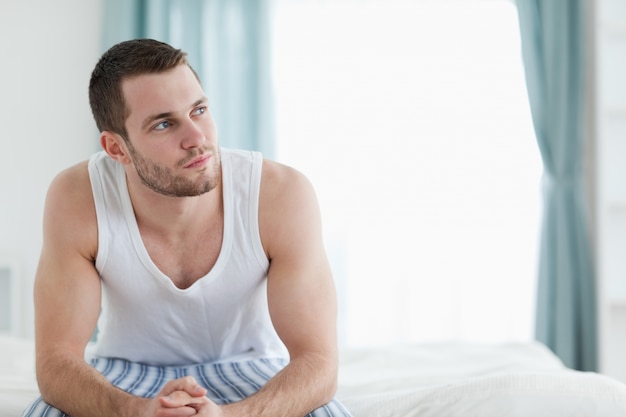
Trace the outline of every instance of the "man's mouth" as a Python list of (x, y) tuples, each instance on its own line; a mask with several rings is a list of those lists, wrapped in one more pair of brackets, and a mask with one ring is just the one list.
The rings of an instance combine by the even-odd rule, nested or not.
[(184, 168), (195, 168), (204, 166), (208, 161), (210, 158), (210, 154), (205, 154), (200, 156), (199, 156), (184, 166)]

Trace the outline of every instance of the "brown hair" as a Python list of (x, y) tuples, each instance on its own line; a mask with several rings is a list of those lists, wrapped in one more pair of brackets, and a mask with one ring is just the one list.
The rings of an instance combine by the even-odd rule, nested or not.
[(190, 67), (197, 79), (198, 76), (188, 62), (186, 52), (175, 48), (165, 43), (151, 39), (135, 39), (116, 44), (103, 54), (92, 72), (89, 87), (89, 100), (93, 116), (99, 131), (109, 131), (119, 134), (128, 142), (128, 137), (125, 122), (129, 114), (122, 91), (122, 83), (125, 79), (144, 74), (165, 72), (183, 64)]

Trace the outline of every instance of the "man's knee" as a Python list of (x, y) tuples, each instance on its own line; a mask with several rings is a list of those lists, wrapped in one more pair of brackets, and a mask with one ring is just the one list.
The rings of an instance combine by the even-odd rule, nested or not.
[(351, 417), (351, 414), (347, 410), (337, 399), (333, 399), (332, 401), (317, 409), (312, 411), (307, 417), (330, 417), (328, 416), (337, 417)]
[(68, 415), (44, 402), (40, 397), (33, 402), (24, 412), (21, 417), (69, 417)]

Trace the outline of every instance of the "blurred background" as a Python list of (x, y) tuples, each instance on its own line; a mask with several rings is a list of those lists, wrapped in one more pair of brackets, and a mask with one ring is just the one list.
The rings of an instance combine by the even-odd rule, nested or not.
[(316, 187), (323, 215), (325, 236), (340, 300), (340, 344), (350, 347), (457, 340), (485, 343), (541, 340), (572, 367), (601, 370), (626, 380), (626, 361), (618, 355), (626, 346), (626, 278), (623, 252), (626, 248), (626, 187), (621, 159), (626, 153), (626, 4), (619, 0), (558, 1), (460, 0), (181, 0), (177, 1), (37, 0), (0, 0), (0, 121), (2, 125), (0, 164), (0, 332), (24, 338), (33, 338), (32, 286), (41, 244), (41, 220), (46, 189), (56, 173), (98, 151), (98, 133), (89, 111), (87, 88), (91, 70), (102, 53), (116, 42), (135, 37), (154, 37), (188, 51), (208, 95), (223, 146), (254, 149), (304, 172)]

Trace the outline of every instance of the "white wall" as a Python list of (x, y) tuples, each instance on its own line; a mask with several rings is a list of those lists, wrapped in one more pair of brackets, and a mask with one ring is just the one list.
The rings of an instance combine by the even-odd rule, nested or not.
[(61, 169), (87, 158), (97, 147), (98, 136), (89, 108), (87, 94), (90, 73), (101, 52), (101, 0), (0, 0), (0, 258), (15, 259), (19, 269), (19, 289), (21, 293), (20, 320), (22, 324), (18, 334), (27, 337), (33, 337), (33, 321), (32, 286), (41, 244), (41, 222), (46, 191), (51, 180)]

